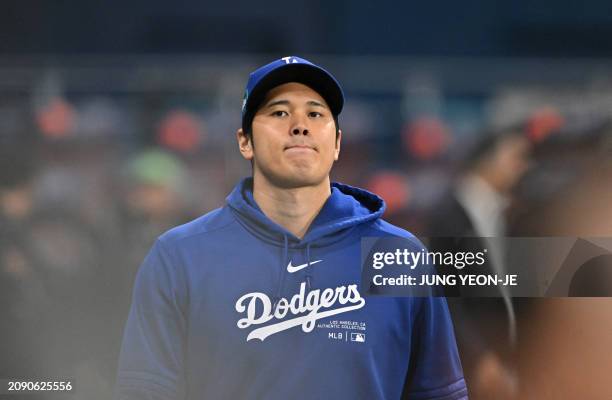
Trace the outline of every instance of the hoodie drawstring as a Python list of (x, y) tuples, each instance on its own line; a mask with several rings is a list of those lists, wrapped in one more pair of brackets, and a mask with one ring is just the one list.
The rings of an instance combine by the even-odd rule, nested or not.
[(288, 237), (285, 233), (283, 236), (284, 238), (283, 255), (281, 263), (279, 282), (277, 288), (276, 294), (274, 298), (272, 309), (272, 313), (276, 312), (276, 307), (281, 297), (283, 285), (284, 285), (284, 280), (286, 273), (286, 269), (288, 265)]
[[(309, 292), (312, 288), (312, 284), (313, 278), (312, 269), (308, 268), (306, 277), (307, 287)], [(310, 255), (310, 243), (307, 243), (306, 249), (307, 263), (308, 267), (310, 267), (311, 262)]]

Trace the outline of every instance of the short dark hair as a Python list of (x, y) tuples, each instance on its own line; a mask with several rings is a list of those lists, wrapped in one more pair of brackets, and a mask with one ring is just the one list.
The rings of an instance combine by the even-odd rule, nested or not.
[(493, 129), (483, 132), (482, 136), (472, 145), (463, 161), (460, 169), (466, 171), (475, 168), (493, 154), (502, 142), (511, 138), (518, 138), (522, 137), (526, 139), (524, 124), (516, 124), (514, 125), (498, 129)]

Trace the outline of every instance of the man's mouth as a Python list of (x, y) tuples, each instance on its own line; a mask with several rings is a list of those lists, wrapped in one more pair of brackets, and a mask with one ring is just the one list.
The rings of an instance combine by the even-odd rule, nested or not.
[(289, 150), (293, 149), (294, 150), (302, 150), (306, 151), (308, 150), (317, 151), (315, 147), (313, 147), (308, 145), (299, 144), (295, 145), (292, 145), (285, 147), (285, 150)]

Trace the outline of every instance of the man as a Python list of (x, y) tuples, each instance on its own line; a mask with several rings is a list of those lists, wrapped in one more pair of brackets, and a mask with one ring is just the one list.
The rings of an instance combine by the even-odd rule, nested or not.
[[(444, 252), (478, 252), (485, 248), (488, 250), (486, 261), (478, 270), (480, 274), (507, 274), (508, 270), (505, 260), (506, 209), (511, 202), (513, 190), (529, 167), (532, 145), (523, 133), (523, 129), (517, 126), (485, 136), (473, 149), (456, 184), (435, 209), (430, 228), (431, 239), (429, 245), (432, 250)], [(517, 340), (515, 309), (508, 287), (464, 286), (460, 287), (447, 287), (447, 295), (455, 297), (448, 302), (454, 322), (470, 397), (474, 399), (513, 399), (518, 388), (514, 371), (505, 364), (510, 364)], [(465, 268), (454, 273), (462, 275), (473, 273), (471, 269)]]
[(397, 399), (407, 395), (412, 399), (466, 399), (466, 390), (445, 300), (440, 298), (415, 298), (363, 297), (359, 291), (361, 237), (404, 237), (421, 246), (412, 235), (379, 219), (386, 208), (381, 198), (362, 190), (330, 181), (329, 173), (339, 154), (342, 135), (337, 123), (344, 99), (340, 86), (329, 72), (299, 57), (285, 57), (253, 71), (247, 84), (242, 114), (242, 128), (236, 132), (240, 153), (252, 163), (253, 175), (238, 184), (223, 207), (160, 236), (138, 273), (120, 357), (116, 394), (118, 399)]

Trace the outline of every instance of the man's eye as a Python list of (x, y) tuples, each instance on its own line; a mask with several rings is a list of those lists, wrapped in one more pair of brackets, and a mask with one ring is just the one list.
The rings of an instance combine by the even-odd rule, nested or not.
[(281, 110), (275, 110), (277, 111), (273, 111), (271, 115), (273, 116), (282, 117), (287, 115), (289, 114), (285, 111)]
[(314, 118), (318, 118), (322, 116), (323, 115), (319, 112), (313, 111), (309, 113), (309, 116)]

